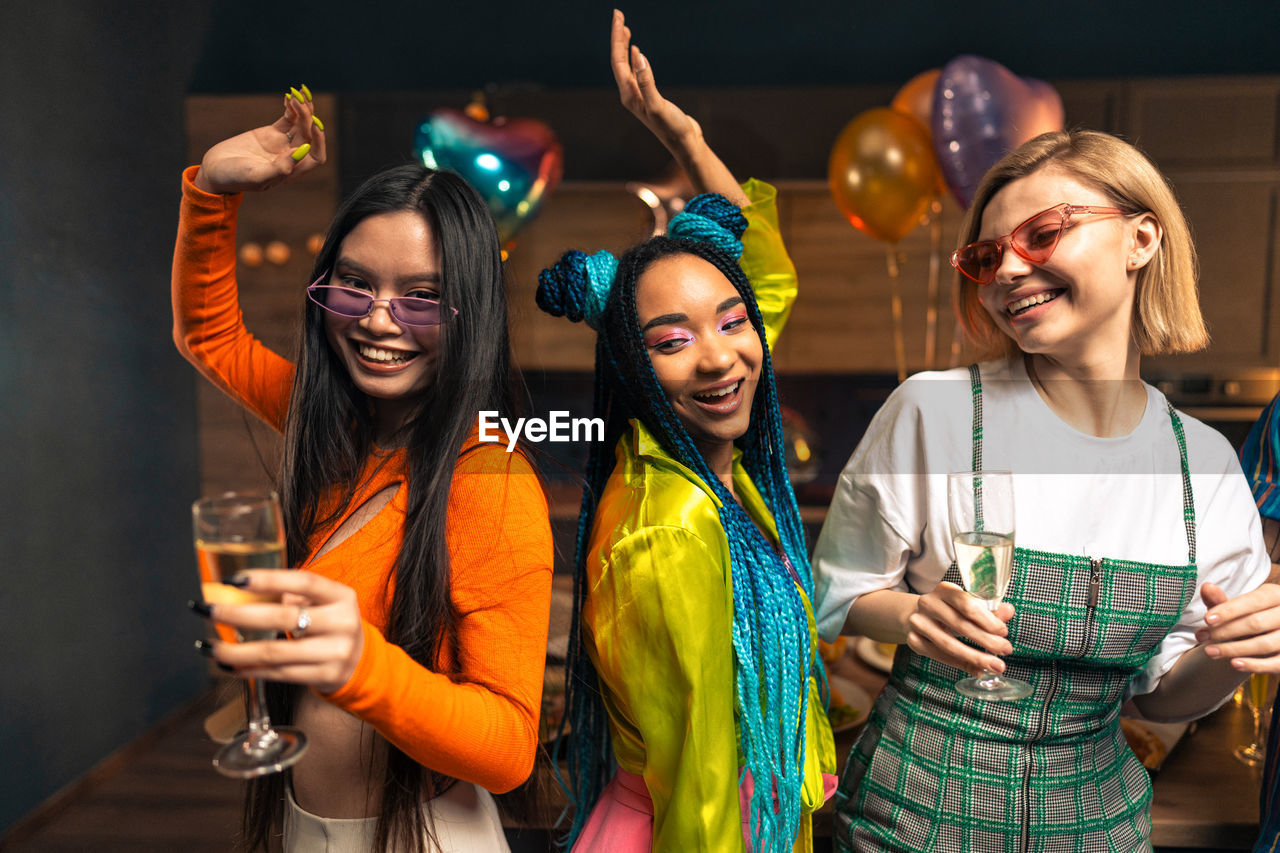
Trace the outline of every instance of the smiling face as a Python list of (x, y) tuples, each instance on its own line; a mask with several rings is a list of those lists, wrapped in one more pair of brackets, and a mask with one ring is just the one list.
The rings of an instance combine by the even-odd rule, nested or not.
[(680, 420), (712, 466), (728, 452), (731, 460), (732, 443), (747, 431), (763, 358), (763, 345), (749, 318), (745, 304), (732, 283), (712, 263), (690, 254), (674, 254), (657, 259), (638, 278), (636, 284), (636, 307), (646, 349), (660, 385)]
[[(1137, 270), (1149, 260), (1159, 241), (1159, 229), (1149, 213), (1141, 216), (1083, 215), (1072, 218), (1048, 261), (1034, 265), (1006, 247), (992, 283), (978, 288), (978, 300), (999, 329), (1017, 342), (1023, 353), (1038, 354), (1084, 366), (1137, 358), (1131, 332)], [(1113, 208), (1116, 203), (1091, 184), (1051, 165), (1011, 182), (994, 195), (983, 212), (978, 240), (998, 240), (1035, 214), (1062, 203)]]
[[(374, 401), (375, 410), (384, 425), (394, 430), (412, 405), (433, 382), (441, 326), (414, 327), (397, 323), (386, 302), (377, 302), (368, 316), (352, 319), (324, 311), (325, 332), (331, 347), (346, 368), (355, 386)], [(331, 274), (325, 283), (367, 291), (377, 300), (403, 296), (438, 298), (441, 292), (440, 253), (431, 229), (420, 213), (405, 210), (368, 216), (349, 232), (340, 245)]]

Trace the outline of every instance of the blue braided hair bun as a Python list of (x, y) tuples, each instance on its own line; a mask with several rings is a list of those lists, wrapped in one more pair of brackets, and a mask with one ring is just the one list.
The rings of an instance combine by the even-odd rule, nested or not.
[(711, 243), (735, 260), (741, 257), (743, 250), (741, 238), (747, 227), (747, 220), (739, 208), (719, 193), (703, 193), (690, 200), (681, 212), (671, 219), (668, 228), (668, 236), (675, 238), (687, 238)]
[[(612, 289), (618, 266), (617, 258), (604, 250), (589, 256), (578, 250), (567, 251), (553, 266), (540, 271), (535, 301), (540, 309), (555, 317), (563, 316), (574, 322), (585, 321), (592, 329), (599, 330), (599, 320)], [(684, 209), (671, 220), (667, 231), (670, 237), (696, 240), (714, 245), (735, 261), (741, 257), (743, 250), (741, 239), (748, 223), (739, 208), (720, 194), (704, 193), (692, 198)]]
[(553, 266), (541, 271), (538, 278), (539, 283), (536, 293), (536, 302), (540, 309), (553, 316), (564, 316), (573, 322), (585, 321), (592, 329), (598, 330), (599, 317), (603, 311), (612, 287), (617, 267), (617, 260), (608, 252), (602, 251), (590, 256), (578, 250), (567, 251)]

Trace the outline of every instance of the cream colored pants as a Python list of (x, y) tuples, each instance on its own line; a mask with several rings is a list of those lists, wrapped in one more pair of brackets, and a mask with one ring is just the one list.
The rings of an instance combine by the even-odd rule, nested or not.
[[(496, 806), (489, 792), (472, 784), (459, 781), (447, 792), (423, 805), (429, 812), (442, 853), (491, 853), (510, 853), (503, 831)], [(371, 853), (376, 827), (376, 818), (352, 819), (327, 819), (306, 812), (297, 805), (290, 790), (287, 797), (284, 830), (284, 853)]]

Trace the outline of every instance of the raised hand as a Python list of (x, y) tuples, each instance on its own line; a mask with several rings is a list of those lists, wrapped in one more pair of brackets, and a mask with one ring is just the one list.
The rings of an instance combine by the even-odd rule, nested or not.
[(207, 151), (194, 181), (196, 187), (207, 192), (224, 193), (265, 190), (292, 179), (324, 163), (326, 158), (325, 134), (320, 121), (315, 117), (313, 100), (304, 85), (300, 90), (294, 89), (285, 97), (283, 113), (274, 123), (245, 132), (218, 143)]
[(235, 643), (215, 643), (210, 646), (213, 659), (232, 668), (238, 677), (308, 685), (323, 693), (332, 693), (344, 685), (354, 673), (363, 650), (363, 625), (355, 591), (347, 586), (306, 570), (248, 570), (237, 576), (245, 581), (241, 588), (254, 593), (281, 596), (281, 603), (218, 604), (211, 607), (209, 619), (244, 630), (288, 632), (293, 639)]
[(611, 64), (622, 104), (659, 138), (666, 147), (676, 153), (678, 149), (688, 148), (692, 144), (701, 142), (702, 132), (699, 124), (675, 104), (665, 99), (657, 89), (650, 64), (638, 48), (631, 44), (631, 32), (621, 11), (614, 10), (611, 33)]

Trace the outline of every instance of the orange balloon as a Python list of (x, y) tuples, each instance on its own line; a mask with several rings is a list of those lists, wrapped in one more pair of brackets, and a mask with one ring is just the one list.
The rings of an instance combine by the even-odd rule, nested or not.
[(897, 242), (920, 222), (939, 186), (939, 171), (929, 132), (915, 118), (889, 108), (876, 108), (860, 114), (844, 128), (833, 147), (829, 161), (829, 185), (836, 204), (853, 225), (876, 239)]
[(913, 77), (900, 89), (891, 102), (891, 108), (915, 117), (926, 129), (930, 129), (935, 86), (942, 70), (934, 68), (920, 73)]
[[(930, 69), (914, 76), (900, 89), (891, 102), (891, 108), (916, 118), (929, 133), (932, 146), (932, 137), (931, 126), (935, 88), (942, 69)], [(939, 178), (935, 194), (939, 196), (945, 195), (948, 191), (945, 178), (939, 165)]]

